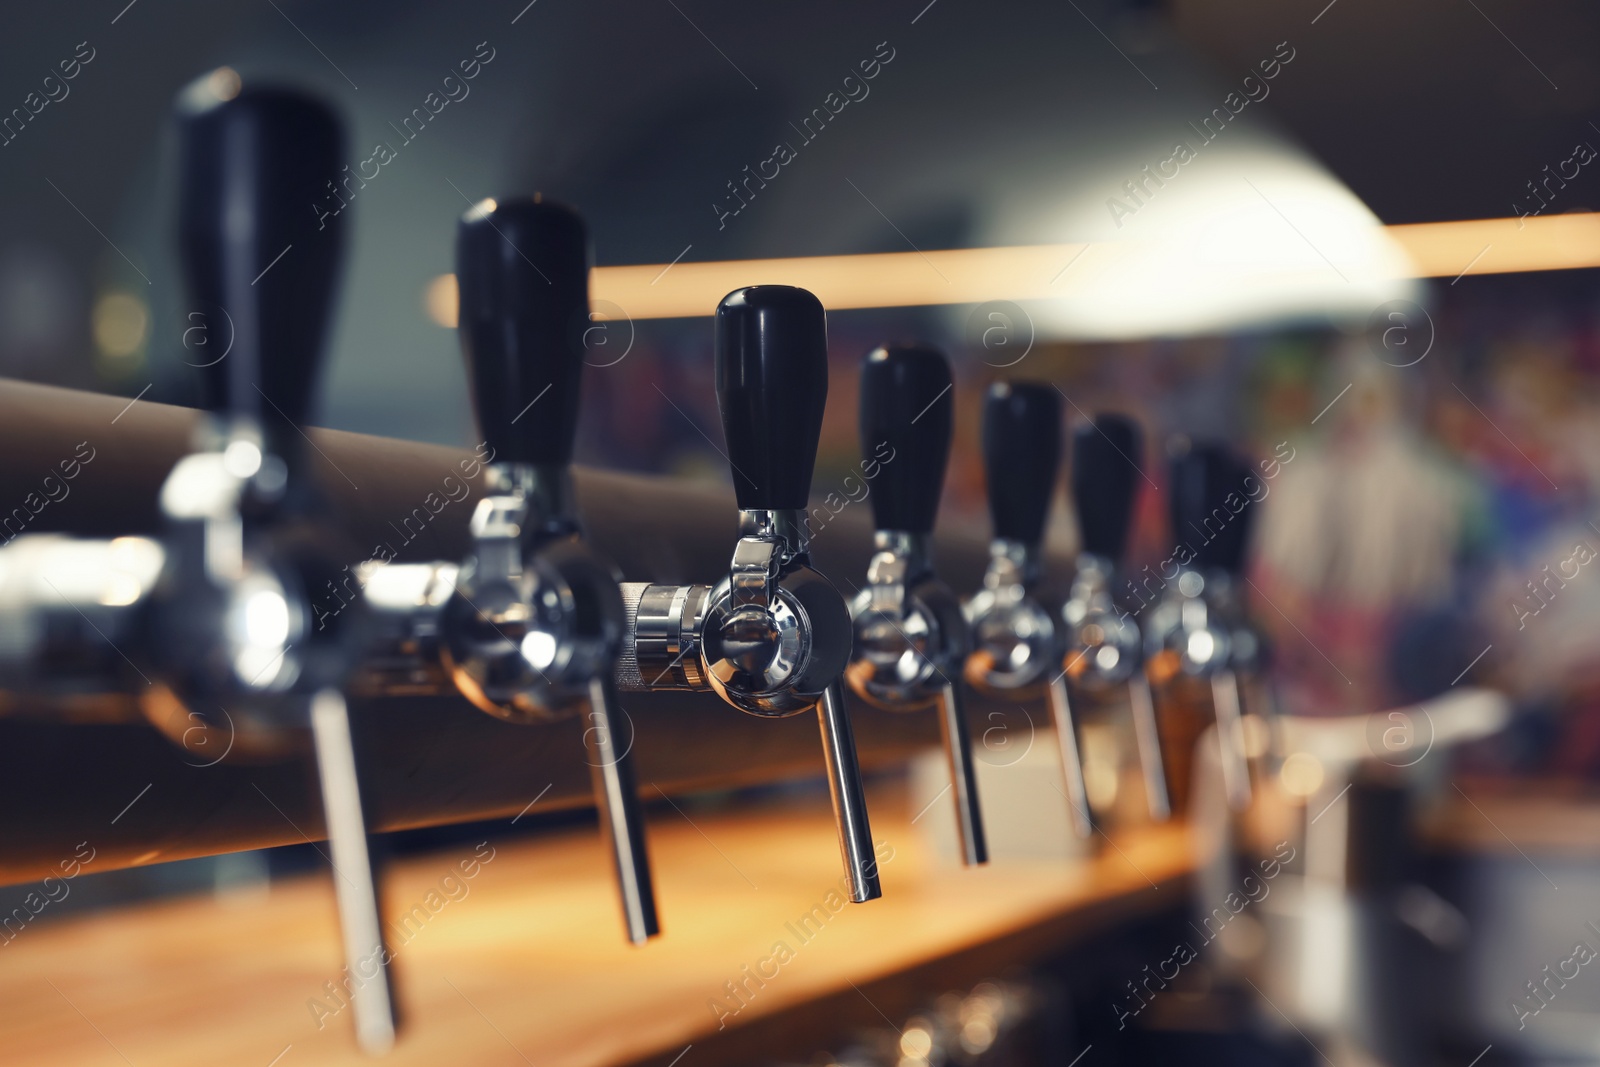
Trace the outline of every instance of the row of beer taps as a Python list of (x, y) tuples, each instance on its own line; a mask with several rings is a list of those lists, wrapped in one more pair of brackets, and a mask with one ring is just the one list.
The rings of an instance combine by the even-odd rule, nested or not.
[[(1073, 432), (1071, 481), (1083, 537), (1072, 594), (1058, 610), (1040, 602), (1041, 549), (1063, 449), (1060, 394), (1048, 384), (995, 383), (984, 398), (983, 444), (994, 536), (982, 589), (965, 603), (935, 574), (931, 541), (953, 431), (953, 382), (948, 359), (929, 345), (883, 346), (866, 357), (861, 378), (862, 448), (892, 447), (870, 494), (877, 532), (864, 587), (850, 600), (810, 562), (806, 511), (828, 389), (827, 323), (821, 302), (802, 289), (760, 284), (731, 292), (714, 310), (715, 379), (739, 515), (728, 572), (712, 584), (627, 583), (584, 537), (571, 477), (583, 351), (574, 323), (588, 321), (589, 240), (577, 214), (539, 197), (480, 201), (460, 220), (456, 250), (460, 332), (480, 434), (493, 452), (465, 560), (359, 565), (361, 595), (350, 611), (314, 614), (314, 597), (360, 556), (328, 522), (304, 435), (340, 259), (344, 219), (308, 212), (341, 164), (340, 124), (324, 103), (290, 90), (202, 79), (179, 98), (181, 255), (189, 287), (201, 305), (226, 309), (236, 333), (227, 357), (201, 370), (210, 415), (160, 491), (164, 534), (97, 541), (26, 534), (0, 550), (0, 567), (29, 567), (45, 580), (37, 597), (4, 610), (0, 688), (43, 697), (64, 685), (136, 693), (155, 720), (158, 705), (207, 723), (227, 716), (245, 746), (282, 750), (308, 735), (320, 780), (359, 1044), (375, 1052), (395, 1041), (395, 1007), (346, 694), (403, 673), (408, 690), (456, 691), (487, 714), (524, 724), (581, 715), (597, 805), (615, 864), (628, 939), (642, 943), (660, 930), (630, 751), (618, 741), (619, 692), (705, 690), (752, 716), (784, 717), (815, 710), (852, 901), (882, 895), (844, 687), (876, 709), (938, 711), (965, 862), (988, 860), (962, 689), (1050, 702), (1077, 833), (1093, 834), (1073, 705), (1125, 687), (1152, 816), (1170, 812), (1149, 666), (1211, 679), (1230, 798), (1241, 805), (1250, 794), (1236, 673), (1254, 668), (1256, 643), (1237, 607), (1244, 532), (1237, 528), (1186, 563), (1144, 625), (1118, 606), (1115, 587), (1142, 469), (1138, 426), (1106, 413)], [(1216, 499), (1238, 481), (1238, 463), (1222, 449), (1196, 448), (1173, 463), (1175, 522), (1208, 522)], [(113, 647), (148, 666), (141, 686)], [(262, 272), (288, 246), (294, 259)]]

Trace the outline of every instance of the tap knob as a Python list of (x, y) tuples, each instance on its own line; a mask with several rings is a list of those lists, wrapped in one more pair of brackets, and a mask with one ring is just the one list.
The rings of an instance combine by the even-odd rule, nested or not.
[(982, 448), (994, 538), (1035, 547), (1042, 541), (1056, 485), (1062, 446), (1060, 396), (1052, 387), (1036, 382), (996, 382), (988, 389), (983, 410)]
[(1075, 427), (1071, 439), (1071, 490), (1079, 521), (1082, 551), (1119, 564), (1123, 556), (1131, 525), (1142, 448), (1139, 428), (1131, 418), (1115, 413), (1100, 413), (1091, 422)]
[(1201, 442), (1182, 449), (1171, 460), (1171, 521), (1176, 536), (1194, 546), (1193, 566), (1200, 571), (1218, 571), (1237, 577), (1243, 572), (1251, 518), (1245, 482), (1252, 472), (1227, 445), (1216, 442)]
[(953, 426), (953, 381), (948, 361), (941, 351), (927, 345), (883, 346), (870, 353), (863, 364), (860, 395), (860, 435), (864, 455), (871, 457), (886, 443), (894, 458), (881, 466), (870, 497), (876, 528), (925, 536), (933, 530), (945, 477)]
[(722, 300), (715, 315), (715, 381), (738, 504), (741, 511), (804, 510), (807, 506), (828, 389), (826, 319), (821, 303), (805, 289), (763, 284), (734, 291)]
[(574, 211), (536, 197), (481, 201), (466, 212), (458, 227), (457, 268), (461, 310), (459, 332), (481, 434), (495, 456), (489, 471), (491, 494), (480, 501), (472, 522), (474, 554), (457, 576), (457, 593), (445, 606), (443, 656), (457, 687), (482, 710), (513, 722), (540, 722), (582, 713), (597, 806), (613, 856), (627, 935), (637, 944), (660, 932), (628, 731), (613, 679), (626, 620), (615, 568), (582, 538), (573, 499), (569, 467), (574, 446), (583, 354), (580, 338), (588, 315), (588, 244), (584, 223)]
[[(343, 141), (339, 120), (324, 103), (291, 90), (250, 86), (212, 76), (183, 91), (177, 107), (181, 165), (180, 246), (185, 274), (212, 331), (218, 316), (230, 326), (231, 347), (201, 372), (208, 407), (218, 416), (193, 453), (180, 460), (162, 488), (168, 564), (152, 604), (153, 639), (165, 686), (203, 717), (223, 703), (277, 731), (309, 728), (317, 762), (359, 1044), (371, 1053), (386, 1050), (395, 1038), (396, 1014), (360, 793), (350, 719), (340, 689), (359, 640), (359, 611), (325, 629), (312, 625), (309, 592), (340, 575), (339, 537), (316, 522), (301, 429), (310, 407), (342, 246), (340, 219), (309, 212), (340, 165)], [(289, 512), (260, 506), (287, 498), (300, 504)]]
[(344, 215), (319, 215), (309, 208), (322, 200), (343, 159), (343, 136), (338, 118), (320, 101), (290, 89), (239, 85), (236, 79), (201, 78), (180, 94), (177, 109), (180, 149), (179, 241), (183, 270), (212, 345), (226, 353), (201, 368), (204, 402), (213, 413), (251, 423), (264, 436), (264, 451), (295, 467), (304, 451), (299, 428), (308, 418), (343, 247)]
[(1088, 691), (1104, 691), (1126, 685), (1149, 811), (1155, 819), (1165, 819), (1171, 812), (1152, 694), (1142, 667), (1142, 639), (1137, 623), (1116, 605), (1111, 588), (1126, 550), (1140, 474), (1142, 436), (1138, 425), (1126, 415), (1103, 413), (1072, 430), (1070, 484), (1080, 529), (1081, 550), (1073, 593), (1061, 610), (1065, 629), (1064, 669), (1072, 684)]
[(846, 678), (858, 695), (871, 704), (894, 712), (938, 706), (964, 861), (969, 864), (987, 862), (987, 849), (978, 801), (970, 738), (958, 684), (968, 647), (968, 634), (959, 599), (934, 574), (927, 542), (933, 528), (945, 474), (953, 423), (952, 375), (947, 359), (937, 348), (916, 345), (879, 347), (867, 356), (862, 369), (860, 408), (861, 447), (869, 462), (887, 446), (891, 455), (878, 466), (871, 497), (877, 531), (867, 584), (852, 603), (855, 626), (855, 650)]
[(460, 219), (456, 251), (459, 298), (459, 333), (480, 433), (500, 462), (563, 466), (571, 462), (576, 432), (583, 356), (581, 338), (589, 310), (587, 234), (580, 216), (565, 207), (536, 198), (479, 201)]

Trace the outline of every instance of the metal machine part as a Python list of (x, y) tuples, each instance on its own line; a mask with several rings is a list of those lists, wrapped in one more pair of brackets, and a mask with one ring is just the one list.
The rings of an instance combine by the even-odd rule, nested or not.
[(888, 446), (890, 459), (876, 466), (872, 503), (877, 530), (866, 584), (850, 604), (854, 623), (854, 652), (845, 676), (854, 691), (869, 704), (891, 712), (938, 708), (963, 861), (970, 866), (987, 862), (988, 850), (979, 806), (970, 735), (959, 688), (970, 640), (959, 599), (935, 574), (927, 540), (934, 525), (947, 462), (953, 420), (952, 379), (948, 361), (940, 351), (926, 346), (892, 346), (875, 349), (864, 361), (861, 398), (861, 441), (868, 464)]
[(881, 895), (851, 721), (843, 699), (841, 679), (851, 655), (852, 627), (848, 608), (835, 586), (810, 565), (805, 510), (827, 394), (827, 347), (824, 309), (810, 292), (785, 286), (756, 286), (731, 292), (717, 307), (715, 326), (718, 395), (739, 509), (739, 533), (726, 576), (709, 589), (702, 585), (631, 585), (623, 592), (627, 623), (617, 677), (625, 688), (712, 690), (732, 706), (757, 717), (782, 718), (815, 708), (851, 900), (861, 903)]
[[(588, 320), (588, 247), (584, 224), (571, 210), (537, 198), (480, 201), (465, 212), (458, 229), (457, 266), (462, 306), (460, 333), (480, 430), (493, 461), (485, 466), (486, 495), (478, 501), (471, 522), (471, 549), (462, 563), (368, 564), (361, 574), (365, 600), (379, 621), (380, 683), (430, 685), (441, 671), (461, 694), (490, 716), (525, 725), (584, 715), (584, 751), (604, 832), (611, 845), (627, 937), (636, 944), (660, 932), (632, 758), (631, 729), (624, 727), (614, 676), (626, 620), (615, 568), (586, 541), (577, 514), (570, 470), (583, 351), (572, 323)], [(533, 405), (554, 390), (555, 400), (523, 422)]]
[[(205, 78), (180, 93), (177, 111), (180, 155), (180, 247), (189, 286), (200, 307), (226, 310), (233, 329), (228, 355), (200, 368), (209, 412), (159, 489), (160, 540), (123, 537), (99, 544), (25, 535), (2, 550), (5, 574), (28, 569), (125, 661), (137, 680), (94, 651), (74, 655), (68, 646), (99, 647), (85, 632), (50, 635), (58, 606), (27, 594), (6, 604), (14, 654), (51, 646), (64, 657), (44, 668), (57, 678), (0, 667), (13, 694), (39, 684), (47, 694), (65, 673), (69, 684), (132, 690), (146, 714), (182, 745), (192, 729), (229, 733), (228, 745), (265, 756), (295, 751), (309, 734), (320, 782), (348, 969), (362, 980), (353, 1011), (358, 1043), (369, 1052), (384, 1052), (395, 1039), (396, 1014), (360, 795), (355, 745), (341, 688), (365, 637), (362, 612), (315, 620), (311, 591), (340, 571), (342, 537), (322, 521), (301, 427), (309, 410), (341, 249), (341, 226), (310, 226), (301, 206), (313, 201), (342, 154), (341, 123), (323, 103), (297, 93)], [(274, 272), (269, 266), (298, 246), (296, 260)], [(89, 602), (106, 623), (103, 630), (79, 602)]]
[(1181, 542), (1174, 556), (1182, 568), (1152, 612), (1145, 633), (1146, 656), (1152, 679), (1158, 682), (1179, 674), (1206, 679), (1210, 685), (1221, 754), (1222, 778), (1230, 807), (1241, 811), (1251, 804), (1252, 792), (1239, 674), (1259, 668), (1260, 640), (1245, 622), (1238, 595), (1251, 517), (1248, 503), (1233, 508), (1229, 500), (1245, 501), (1243, 490), (1251, 470), (1222, 444), (1199, 444), (1179, 453), (1172, 461), (1172, 507), (1174, 531), (1196, 531), (1200, 544)]
[(1152, 819), (1165, 820), (1171, 812), (1152, 693), (1143, 669), (1142, 638), (1137, 622), (1114, 602), (1113, 588), (1118, 562), (1125, 552), (1140, 471), (1141, 443), (1138, 426), (1126, 416), (1104, 413), (1072, 432), (1071, 487), (1083, 545), (1071, 594), (1061, 609), (1065, 644), (1063, 670), (1070, 685), (1085, 693), (1106, 694), (1125, 688), (1144, 782), (1147, 808)]
[(1052, 615), (1033, 594), (1040, 578), (1039, 555), (1057, 478), (1062, 441), (1059, 393), (1045, 384), (1029, 382), (995, 382), (986, 393), (983, 417), (983, 453), (994, 537), (982, 589), (966, 604), (966, 616), (973, 636), (964, 676), (977, 691), (1026, 699), (1043, 696), (1048, 700), (1060, 747), (1066, 793), (1075, 832), (1084, 839), (1094, 832), (1076, 727), (1062, 664), (1062, 638)]

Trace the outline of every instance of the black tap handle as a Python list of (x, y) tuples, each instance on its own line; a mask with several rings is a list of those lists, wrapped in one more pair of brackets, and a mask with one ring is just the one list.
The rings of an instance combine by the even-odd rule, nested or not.
[(1090, 423), (1078, 425), (1073, 431), (1071, 449), (1071, 489), (1080, 527), (1082, 550), (1118, 562), (1125, 552), (1140, 475), (1142, 444), (1139, 427), (1130, 417), (1114, 413), (1100, 413)]
[(1051, 387), (1034, 382), (993, 382), (985, 396), (982, 432), (983, 455), (994, 537), (1034, 545), (1042, 541), (1056, 483), (1062, 444), (1059, 394)]
[(1236, 575), (1242, 572), (1256, 502), (1251, 491), (1255, 473), (1225, 445), (1214, 441), (1191, 444), (1172, 458), (1171, 517), (1176, 541), (1192, 548), (1195, 566), (1201, 569), (1219, 569)]
[(569, 208), (535, 198), (481, 201), (465, 213), (458, 226), (456, 260), (459, 295), (459, 338), (468, 368), (474, 406), (482, 437), (500, 460), (532, 464), (566, 464), (571, 462), (577, 426), (584, 331), (588, 324), (588, 242), (583, 220)]
[(759, 285), (736, 290), (721, 300), (715, 315), (715, 369), (716, 387), (739, 509), (744, 510), (803, 510), (807, 506), (828, 389), (826, 315), (819, 300), (807, 290), (781, 285)]
[(947, 466), (953, 423), (953, 384), (950, 366), (942, 351), (927, 345), (883, 346), (870, 353), (863, 362), (860, 398), (860, 428), (863, 457), (868, 460), (885, 460), (882, 451), (886, 446), (892, 459), (882, 463), (870, 496), (877, 529), (929, 534), (934, 526)]
[(216, 412), (255, 420), (261, 427), (268, 449), (291, 461), (302, 453), (298, 428), (309, 414), (342, 249), (345, 215), (329, 192), (343, 162), (343, 136), (339, 119), (325, 103), (290, 89), (248, 86), (231, 93), (227, 83), (213, 76), (194, 83), (179, 96), (176, 110), (180, 145), (179, 251), (198, 314), (203, 315), (210, 361), (202, 370), (206, 406)]

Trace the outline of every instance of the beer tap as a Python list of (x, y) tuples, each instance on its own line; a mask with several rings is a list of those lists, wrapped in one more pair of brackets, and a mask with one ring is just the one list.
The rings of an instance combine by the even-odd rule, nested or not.
[(357, 1040), (368, 1053), (386, 1051), (395, 1041), (396, 1017), (349, 714), (342, 689), (366, 634), (361, 611), (314, 620), (310, 593), (336, 578), (350, 553), (339, 534), (318, 519), (322, 499), (311, 468), (303, 426), (310, 408), (343, 244), (342, 217), (318, 219), (309, 211), (344, 158), (341, 124), (325, 104), (290, 90), (250, 86), (213, 76), (200, 79), (180, 94), (177, 110), (180, 155), (179, 252), (192, 296), (222, 355), (200, 368), (206, 409), (189, 452), (177, 461), (159, 491), (162, 536), (95, 540), (24, 534), (0, 551), (0, 580), (8, 586), (0, 646), (0, 681), (11, 690), (44, 697), (91, 690), (132, 692), (150, 721), (183, 747), (195, 731), (226, 739), (235, 759), (285, 755), (310, 742), (319, 778)]
[(912, 711), (938, 706), (964, 862), (968, 865), (987, 863), (987, 848), (978, 801), (969, 732), (957, 684), (968, 647), (967, 627), (958, 597), (935, 575), (929, 545), (945, 474), (953, 423), (952, 375), (944, 354), (929, 346), (894, 346), (875, 349), (863, 363), (860, 400), (862, 454), (874, 455), (887, 443), (894, 460), (881, 466), (871, 496), (876, 530), (867, 583), (850, 605), (855, 623), (854, 655), (845, 676), (854, 691), (871, 705), (889, 711)]
[(1061, 664), (1062, 639), (1051, 614), (1034, 595), (1040, 578), (1040, 550), (1057, 478), (1062, 441), (1059, 394), (1047, 385), (1031, 382), (993, 382), (986, 395), (983, 412), (982, 444), (993, 532), (989, 562), (981, 589), (966, 605), (973, 647), (966, 664), (966, 680), (980, 691), (1022, 699), (1047, 697), (1055, 725), (1075, 832), (1083, 839), (1094, 833), (1073, 713)]
[(851, 725), (840, 683), (851, 656), (853, 629), (848, 606), (834, 585), (809, 565), (805, 515), (827, 393), (827, 340), (824, 308), (810, 292), (789, 286), (759, 285), (733, 291), (720, 302), (715, 315), (715, 381), (739, 512), (739, 532), (728, 574), (714, 586), (623, 584), (629, 622), (618, 678), (624, 690), (711, 690), (740, 711), (762, 717), (784, 717), (817, 709), (824, 757), (851, 901), (862, 902), (882, 896)]
[(1239, 600), (1253, 503), (1244, 489), (1250, 469), (1222, 444), (1204, 443), (1185, 448), (1171, 460), (1171, 522), (1179, 546), (1173, 557), (1180, 567), (1177, 577), (1153, 610), (1145, 641), (1151, 679), (1161, 683), (1179, 675), (1207, 680), (1209, 684), (1220, 749), (1223, 782), (1229, 805), (1236, 811), (1250, 806), (1252, 791), (1239, 682), (1240, 673), (1257, 668), (1261, 648), (1259, 640), (1243, 621)]
[(1114, 603), (1112, 589), (1126, 546), (1136, 494), (1142, 448), (1138, 425), (1125, 416), (1107, 413), (1073, 429), (1071, 453), (1071, 488), (1080, 528), (1081, 546), (1071, 595), (1061, 609), (1065, 630), (1064, 670), (1073, 687), (1083, 692), (1102, 694), (1126, 686), (1149, 813), (1153, 819), (1164, 820), (1171, 814), (1151, 690), (1143, 668), (1142, 640), (1137, 623)]
[(334, 291), (343, 235), (338, 216), (314, 225), (313, 205), (344, 157), (341, 125), (325, 104), (289, 91), (250, 87), (219, 97), (211, 78), (187, 92), (180, 109), (182, 156), (180, 244), (189, 285), (200, 308), (224, 310), (233, 327), (231, 351), (202, 370), (210, 417), (202, 427), (195, 451), (178, 462), (161, 490), (161, 505), (168, 524), (166, 566), (151, 596), (152, 656), (164, 690), (205, 721), (227, 706), (280, 732), (309, 725), (319, 773), (359, 1045), (380, 1053), (395, 1040), (395, 1010), (364, 820), (350, 722), (341, 688), (364, 637), (360, 612), (313, 623), (310, 597), (353, 556), (333, 530), (317, 519), (321, 499), (311, 474), (304, 431)]
[(398, 658), (406, 674), (429, 661), (480, 710), (514, 723), (543, 723), (583, 713), (585, 742), (600, 820), (612, 852), (628, 939), (641, 944), (659, 932), (645, 833), (614, 674), (626, 623), (616, 569), (585, 540), (577, 514), (570, 468), (575, 439), (583, 355), (582, 328), (589, 320), (587, 232), (580, 217), (565, 207), (536, 198), (480, 201), (466, 212), (458, 226), (459, 334), (480, 431), (492, 457), (485, 470), (488, 490), (471, 519), (472, 552), (463, 563), (367, 564), (360, 570), (365, 598), (381, 620), (380, 650), (406, 652)]

